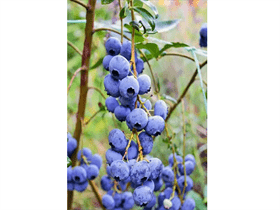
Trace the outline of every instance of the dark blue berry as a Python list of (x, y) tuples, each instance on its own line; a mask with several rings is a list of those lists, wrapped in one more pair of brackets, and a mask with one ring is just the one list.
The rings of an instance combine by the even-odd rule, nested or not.
[(134, 128), (138, 131), (142, 130), (147, 125), (148, 121), (148, 116), (146, 112), (143, 109), (137, 108), (133, 110), (132, 110), (130, 114), (127, 116), (126, 121), (127, 124), (130, 129), (133, 128)]
[(199, 43), (201, 47), (207, 47), (207, 24), (203, 24), (200, 30), (200, 41)]
[(124, 134), (121, 130), (117, 129), (114, 129), (110, 131), (108, 139), (109, 139), (109, 144), (114, 151), (118, 152), (122, 152), (126, 148), (127, 144), (127, 140)]
[(114, 208), (115, 206), (115, 202), (112, 196), (108, 194), (105, 194), (102, 198), (102, 203), (105, 208), (109, 210), (115, 209)]
[(138, 80), (139, 86), (139, 94), (142, 95), (149, 92), (151, 88), (151, 80), (149, 76), (145, 74), (141, 75), (140, 75), (137, 80)]
[(159, 176), (160, 178), (160, 174), (161, 174), (164, 167), (160, 159), (156, 158), (151, 158), (150, 157), (149, 162), (150, 160), (149, 165), (151, 169), (151, 173), (150, 178), (151, 179), (153, 180), (158, 178)]
[(152, 151), (153, 145), (153, 138), (145, 132), (141, 132), (139, 135), (139, 139), (142, 147), (143, 155), (147, 155), (148, 154)]
[(77, 142), (76, 139), (74, 139), (70, 134), (69, 139), (67, 136), (67, 156), (70, 157), (71, 157), (75, 150), (77, 146)]
[(127, 76), (128, 75), (130, 66), (128, 61), (122, 56), (121, 55), (117, 55), (112, 58), (109, 64), (109, 70), (113, 78), (118, 79), (116, 80), (121, 80)]
[(105, 175), (101, 178), (101, 186), (104, 191), (108, 191), (112, 188), (114, 184), (113, 181), (109, 176)]
[(164, 167), (162, 171), (162, 174), (161, 175), (164, 182), (168, 182), (172, 183), (174, 180), (174, 173), (171, 167), (167, 166), (168, 167)]
[(90, 163), (91, 165), (95, 165), (99, 168), (97, 169), (100, 169), (102, 165), (102, 157), (98, 154), (93, 154), (95, 155), (91, 156), (90, 161)]
[(105, 70), (109, 71), (109, 64), (110, 62), (113, 57), (114, 56), (108, 55), (106, 55), (103, 59), (103, 66)]
[(121, 160), (115, 160), (117, 161), (113, 161), (110, 167), (112, 177), (117, 181), (121, 181), (127, 178), (128, 178), (129, 174), (129, 168), (125, 162)]
[(160, 116), (165, 120), (167, 116), (168, 110), (168, 108), (166, 104), (163, 100), (159, 100), (155, 103), (154, 108), (154, 115), (156, 115)]
[(109, 74), (105, 76), (104, 80), (104, 84), (105, 90), (109, 96), (115, 97), (119, 97), (120, 95), (119, 91), (120, 81), (115, 79), (110, 75), (112, 74)]
[[(190, 175), (194, 170), (195, 166), (192, 161), (188, 160), (190, 161), (187, 161), (183, 164), (185, 164), (186, 171), (186, 175)], [(184, 175), (184, 166), (183, 166), (179, 168), (179, 173), (180, 171), (181, 175)]]
[(114, 112), (115, 116), (118, 120), (122, 122), (126, 120), (127, 115), (131, 112), (131, 109), (128, 107), (123, 106), (121, 105), (122, 106), (117, 106)]
[[(129, 160), (137, 158), (138, 154), (138, 145), (133, 141), (132, 140), (126, 156), (125, 157), (126, 160), (128, 156), (128, 160)], [(125, 151), (124, 151), (122, 155), (124, 155)]]
[[(168, 159), (169, 165), (170, 166), (172, 167), (174, 163), (174, 161), (173, 154), (170, 154)], [(180, 163), (182, 163), (183, 160), (181, 156), (177, 155), (175, 155), (176, 161)]]
[(105, 104), (106, 106), (108, 111), (112, 113), (114, 113), (114, 111), (117, 106), (119, 106), (119, 104), (117, 100), (117, 99), (111, 96), (110, 95), (107, 99), (106, 97)]
[(163, 182), (161, 178), (160, 178), (153, 180), (155, 185), (155, 187), (154, 191), (156, 192), (160, 190), (163, 184)]
[(132, 209), (134, 205), (134, 201), (133, 196), (131, 192), (125, 192), (123, 193), (122, 194), (122, 199), (123, 203), (122, 203), (124, 210)]
[(131, 182), (137, 185), (138, 185), (148, 180), (150, 176), (151, 172), (149, 165), (147, 161), (143, 160), (143, 161), (136, 162), (133, 166), (131, 170), (130, 176), (131, 178)]
[(143, 210), (147, 210), (153, 208), (151, 207), (155, 206), (156, 202), (156, 197), (154, 193), (152, 196), (152, 200), (147, 204)]
[(179, 210), (180, 206), (181, 206), (181, 202), (178, 196), (176, 196), (171, 200), (172, 202), (172, 208), (171, 206), (170, 210)]
[(72, 171), (72, 178), (75, 183), (82, 183), (86, 181), (87, 180), (87, 176), (86, 171), (82, 166), (76, 166)]
[(151, 116), (150, 118), (149, 116), (148, 122), (145, 128), (146, 133), (150, 135), (157, 136), (161, 134), (165, 127), (165, 122), (162, 117), (158, 116)]
[(76, 188), (74, 188), (75, 183), (72, 181), (67, 181), (67, 189), (68, 191), (72, 191)]
[(111, 149), (108, 149), (106, 152), (105, 156), (108, 164), (110, 165), (113, 161), (118, 160), (122, 160), (122, 155), (120, 153), (116, 152)]
[(88, 181), (87, 180), (82, 183), (76, 183), (75, 181), (74, 188), (75, 190), (79, 192), (82, 192), (86, 190), (84, 189), (86, 189), (88, 185)]
[(151, 201), (153, 197), (153, 193), (151, 189), (149, 187), (145, 186), (141, 186), (137, 187), (134, 191), (133, 196), (135, 203), (137, 206), (141, 206), (141, 207), (145, 206)]
[(185, 163), (187, 161), (191, 161), (195, 164), (193, 165), (196, 165), (196, 162), (194, 156), (191, 154), (187, 154), (189, 155), (186, 155), (184, 161), (185, 159)]
[(121, 50), (121, 43), (118, 39), (114, 37), (111, 37), (106, 41), (105, 46), (107, 53), (108, 54), (114, 56), (119, 54)]
[(144, 68), (144, 63), (142, 59), (140, 58), (138, 58), (136, 64), (136, 70), (138, 74), (141, 74), (143, 72)]
[(194, 210), (195, 206), (195, 202), (193, 198), (187, 198), (183, 204), (181, 208), (181, 210)]
[[(129, 41), (124, 41), (123, 45), (122, 43), (120, 54), (123, 56), (129, 61), (131, 60), (131, 48), (132, 48), (131, 46), (131, 42)], [(135, 52), (135, 59), (137, 59), (137, 54), (136, 50), (134, 50)]]
[(131, 99), (135, 97), (136, 97), (139, 92), (139, 84), (137, 80), (132, 76), (128, 76), (126, 77), (120, 81), (119, 88), (119, 92), (121, 96), (126, 98)]
[(143, 186), (147, 186), (148, 187), (153, 191), (154, 191), (155, 185), (153, 180), (148, 180), (144, 182), (143, 185)]
[(89, 166), (85, 167), (87, 175), (87, 179), (90, 180), (94, 180), (99, 174), (99, 170), (97, 166), (93, 165), (87, 165)]

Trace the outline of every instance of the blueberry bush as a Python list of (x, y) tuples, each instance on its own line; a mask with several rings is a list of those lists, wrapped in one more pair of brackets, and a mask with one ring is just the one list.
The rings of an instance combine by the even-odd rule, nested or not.
[[(164, 3), (162, 8), (159, 3), (147, 0), (89, 0), (85, 3), (81, 0), (72, 0), (68, 5), (68, 94), (67, 161), (67, 209), (93, 209), (126, 210), (132, 209), (157, 210), (203, 210), (207, 208), (207, 121), (207, 90), (206, 75), (207, 53), (207, 23), (197, 24), (195, 46), (187, 43), (188, 39), (181, 41), (169, 41), (161, 35), (178, 29), (180, 20), (176, 19), (166, 20), (164, 9), (168, 9)], [(191, 0), (189, 3), (194, 10), (200, 6)], [(159, 64), (166, 59), (163, 66)]]

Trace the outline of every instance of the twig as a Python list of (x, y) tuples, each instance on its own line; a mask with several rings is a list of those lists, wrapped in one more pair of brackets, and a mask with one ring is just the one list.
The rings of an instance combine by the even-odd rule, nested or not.
[(73, 82), (73, 81), (77, 75), (80, 71), (85, 70), (83, 69), (85, 68), (81, 67), (75, 71), (71, 79), (67, 89), (67, 96), (68, 94), (70, 89)]
[[(204, 84), (207, 88), (207, 83), (204, 79), (203, 82)], [(197, 80), (201, 80), (198, 78), (194, 79)]]
[[(123, 43), (123, 18), (120, 17), (121, 25), (121, 43)], [(120, 11), (122, 10), (121, 0), (118, 0)]]
[(160, 57), (169, 56), (177, 56), (186, 58), (195, 62), (195, 60), (193, 58), (183, 54), (177, 53), (166, 53)]
[(139, 155), (137, 159), (139, 158), (141, 162), (143, 159), (143, 149), (141, 145), (141, 143), (139, 139), (137, 131), (135, 131), (137, 141), (138, 147)]
[[(110, 31), (118, 34), (121, 35), (121, 32), (118, 31), (110, 28), (102, 27), (104, 28), (97, 28), (93, 30), (93, 33), (100, 31)], [(132, 40), (130, 38), (123, 34), (123, 37), (127, 39), (128, 40)]]
[(82, 56), (82, 52), (71, 42), (68, 40), (67, 39), (67, 44), (73, 48), (76, 52)]
[(69, 0), (76, 3), (82, 6), (86, 9), (88, 9), (88, 6), (83, 2), (79, 0)]
[(102, 204), (102, 199), (99, 193), (98, 188), (95, 183), (96, 182), (91, 181), (93, 180), (88, 180), (90, 185), (92, 189), (92, 190), (97, 198), (100, 205), (103, 210), (107, 210), (106, 209)]
[[(130, 136), (128, 144), (125, 150), (125, 152), (122, 158), (123, 161), (128, 152), (128, 150), (131, 144), (131, 142), (134, 136), (134, 133), (132, 132), (131, 136)], [(128, 156), (127, 159), (128, 161)]]
[[(185, 158), (186, 154), (186, 137), (185, 122), (185, 109), (184, 100), (182, 100), (182, 110), (183, 126), (182, 125), (183, 133), (183, 159)], [(184, 182), (183, 193), (184, 193), (187, 186), (186, 173), (186, 166), (185, 164), (183, 165), (184, 169)]]
[(86, 126), (99, 112), (100, 114), (101, 110), (96, 111), (93, 115), (92, 115), (88, 121), (83, 124)]
[[(191, 85), (192, 85), (195, 80), (195, 76), (196, 77), (198, 73), (197, 74), (197, 69), (196, 69), (191, 79), (182, 93), (176, 103), (177, 104), (175, 104), (170, 108), (169, 112), (165, 121), (167, 122), (170, 117), (172, 113), (180, 103), (189, 89)], [(207, 60), (201, 64), (200, 67), (200, 68), (204, 67), (207, 63)]]
[(89, 87), (88, 90), (93, 89), (100, 93), (102, 97), (106, 100), (106, 97), (99, 88), (95, 87)]

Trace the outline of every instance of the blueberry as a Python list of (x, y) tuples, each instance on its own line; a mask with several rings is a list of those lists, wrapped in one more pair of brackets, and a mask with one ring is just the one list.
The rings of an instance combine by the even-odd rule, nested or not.
[(195, 166), (196, 164), (196, 162), (194, 156), (191, 154), (187, 154), (189, 155), (186, 155), (184, 160), (187, 161), (189, 160), (193, 162)]
[(69, 182), (73, 180), (72, 177), (72, 167), (70, 166), (68, 167), (67, 168), (67, 181)]
[(150, 161), (149, 164), (151, 171), (150, 179), (152, 179), (153, 180), (158, 178), (162, 172), (164, 166), (163, 165), (160, 159), (156, 158), (150, 158), (149, 161)]
[(168, 182), (172, 183), (174, 180), (174, 172), (173, 172), (171, 167), (167, 166), (168, 167), (164, 167), (162, 171), (162, 174), (161, 175), (164, 182)]
[(154, 180), (153, 179), (155, 186), (154, 191), (156, 192), (160, 190), (163, 184), (163, 182), (161, 178), (159, 178)]
[(120, 207), (120, 206), (122, 202), (122, 195), (121, 194), (116, 192), (113, 198), (115, 202), (115, 207)]
[(167, 116), (168, 112), (168, 108), (166, 104), (163, 100), (159, 100), (155, 103), (154, 108), (154, 115), (156, 115), (160, 116), (165, 120)]
[[(142, 102), (144, 102), (144, 106), (147, 110), (151, 110), (152, 109), (152, 105), (150, 101), (151, 100), (145, 99), (143, 100), (141, 99)], [(142, 109), (142, 107), (138, 101), (137, 103), (137, 107), (140, 108), (141, 107)]]
[[(187, 183), (187, 187), (185, 188), (185, 192), (183, 193), (190, 191), (193, 187), (193, 180), (188, 176), (186, 177)], [(184, 186), (185, 181), (184, 180), (184, 176), (180, 176), (178, 180), (177, 181), (180, 188), (181, 193), (182, 193)]]
[(89, 165), (84, 169), (86, 169), (87, 177), (88, 180), (94, 180), (99, 174), (99, 170), (97, 166), (93, 165)]
[(105, 156), (108, 164), (110, 165), (113, 161), (118, 160), (122, 160), (122, 155), (120, 153), (116, 152), (111, 149), (108, 149), (106, 152)]
[(68, 132), (67, 135), (67, 141), (71, 138), (73, 138), (71, 134)]
[(135, 108), (135, 103), (137, 99), (137, 97), (136, 97), (129, 99), (121, 96), (120, 95), (119, 100), (122, 106), (129, 107), (131, 110)]
[(105, 46), (107, 53), (108, 54), (114, 56), (119, 54), (121, 50), (121, 43), (118, 39), (114, 37), (111, 37), (106, 41)]
[(173, 186), (173, 183), (169, 182), (166, 182), (165, 184), (165, 188), (171, 187), (170, 188), (174, 187)]
[(146, 133), (150, 135), (157, 136), (161, 134), (165, 127), (165, 122), (162, 117), (156, 116), (151, 116), (150, 118), (149, 116), (148, 122), (145, 128)]
[(107, 93), (107, 95), (114, 97), (119, 97), (120, 95), (119, 91), (120, 81), (115, 79), (110, 75), (112, 74), (109, 74), (105, 76), (104, 80), (104, 84), (105, 90)]
[(146, 112), (143, 109), (137, 108), (133, 110), (132, 110), (130, 114), (127, 116), (126, 121), (127, 124), (129, 128), (136, 128), (138, 132), (139, 131), (142, 130), (147, 125), (148, 121), (148, 116)]
[(129, 174), (129, 168), (125, 162), (121, 160), (115, 160), (117, 161), (113, 161), (110, 167), (111, 173), (111, 174), (116, 181), (121, 181), (127, 178), (128, 178)]
[(122, 56), (121, 55), (117, 55), (112, 58), (109, 64), (109, 70), (113, 78), (120, 80), (121, 80), (127, 76), (128, 76), (130, 65), (128, 61)]
[(181, 206), (181, 202), (179, 198), (177, 197), (179, 196), (175, 196), (172, 200), (172, 208), (171, 206), (170, 210), (179, 210), (180, 206)]
[(183, 204), (181, 208), (181, 210), (194, 210), (195, 206), (195, 202), (193, 198), (187, 198)]
[(86, 171), (83, 167), (79, 166), (76, 166), (72, 171), (72, 178), (75, 183), (82, 183), (86, 181), (87, 177)]
[(158, 204), (159, 206), (163, 206), (163, 202), (165, 198), (166, 200), (166, 197), (164, 193), (165, 192), (161, 192), (160, 194), (159, 192), (158, 199)]
[(203, 24), (200, 30), (200, 39), (199, 43), (201, 47), (207, 47), (207, 24), (205, 24), (207, 23)]
[(141, 207), (145, 206), (152, 200), (153, 196), (152, 190), (149, 187), (145, 186), (140, 186), (138, 187), (134, 190), (133, 197), (134, 200), (136, 205)]
[(101, 178), (101, 188), (105, 191), (109, 191), (114, 185), (113, 181), (109, 176), (105, 175)]
[(67, 190), (69, 191), (73, 191), (74, 189), (75, 183), (72, 181), (67, 181)]
[(139, 84), (137, 80), (132, 76), (128, 76), (126, 77), (120, 81), (119, 88), (119, 92), (121, 96), (126, 98), (131, 99), (135, 97), (136, 97), (139, 92)]
[[(190, 175), (194, 170), (195, 166), (192, 161), (188, 160), (190, 161), (186, 161), (185, 164), (186, 171), (186, 175)], [(184, 176), (184, 167), (183, 166), (179, 168), (179, 170), (182, 176), (183, 174)]]
[(154, 193), (152, 196), (152, 200), (145, 206), (144, 210), (146, 210), (151, 209), (154, 205), (155, 207), (156, 201), (156, 197)]
[(140, 75), (137, 80), (138, 80), (139, 86), (139, 94), (142, 95), (149, 92), (151, 89), (151, 80), (149, 76), (145, 74), (141, 75)]
[(71, 157), (75, 150), (77, 146), (77, 142), (76, 139), (72, 138), (74, 137), (69, 136), (67, 143), (67, 156), (70, 157)]
[(108, 55), (106, 55), (103, 59), (103, 66), (105, 70), (109, 71), (109, 64), (110, 62), (113, 57), (114, 56)]
[(118, 190), (125, 191), (127, 184), (126, 179), (122, 181), (119, 181), (117, 186)]
[[(138, 145), (133, 141), (132, 140), (126, 156), (125, 157), (126, 160), (128, 156), (128, 160), (129, 160), (137, 158), (138, 154)], [(124, 155), (125, 151), (124, 151), (122, 155)]]
[(141, 74), (143, 72), (144, 68), (144, 63), (142, 59), (140, 58), (138, 58), (136, 64), (136, 70), (138, 74)]
[[(131, 42), (130, 41), (126, 41), (122, 44), (120, 54), (123, 56), (129, 61), (131, 60), (131, 47), (132, 49), (131, 44)], [(136, 50), (134, 50), (135, 52), (135, 59), (137, 59), (137, 54)]]
[(90, 161), (90, 165), (95, 165), (99, 168), (97, 169), (100, 169), (102, 165), (102, 159), (100, 155), (98, 154), (93, 154), (95, 155), (91, 156)]
[(106, 167), (106, 171), (108, 175), (108, 176), (112, 177), (111, 172), (110, 165), (107, 165)]
[(114, 111), (117, 106), (119, 106), (119, 104), (117, 100), (117, 99), (111, 96), (110, 95), (107, 99), (106, 97), (105, 104), (106, 106), (108, 111), (112, 113), (114, 113)]
[(121, 130), (117, 129), (114, 129), (110, 131), (108, 139), (109, 139), (109, 144), (113, 150), (117, 152), (121, 152), (121, 151), (125, 150), (125, 149), (127, 145), (127, 140), (124, 134)]
[[(169, 165), (170, 166), (172, 167), (174, 163), (174, 161), (173, 154), (170, 154), (168, 159)], [(176, 161), (182, 163), (183, 161), (182, 157), (178, 155), (175, 155)]]
[(148, 180), (144, 182), (143, 185), (143, 186), (147, 186), (148, 187), (153, 191), (154, 191), (155, 185), (153, 180)]
[(81, 183), (76, 183), (75, 181), (74, 188), (75, 190), (79, 192), (83, 192), (87, 187), (88, 185), (88, 181), (87, 180)]
[(131, 170), (130, 176), (131, 178), (131, 182), (138, 185), (148, 180), (150, 176), (151, 173), (149, 165), (147, 161), (143, 160), (135, 163)]
[(128, 161), (127, 164), (130, 170), (130, 173), (132, 169), (136, 162), (136, 159), (132, 159)]
[[(88, 148), (83, 148), (81, 151), (80, 149), (77, 155), (77, 159), (81, 162), (79, 163), (83, 164), (85, 163), (84, 159), (85, 158), (88, 162), (89, 160), (90, 162), (91, 156), (92, 158), (92, 153), (90, 149)], [(84, 156), (84, 158), (82, 158), (81, 157), (82, 154)]]
[(153, 145), (153, 138), (145, 132), (141, 132), (139, 135), (139, 139), (142, 147), (143, 155), (147, 155), (148, 154), (152, 151)]
[(112, 196), (108, 194), (105, 194), (102, 198), (102, 204), (106, 209), (111, 210), (115, 207), (115, 202)]
[(122, 106), (117, 106), (114, 112), (115, 116), (118, 120), (122, 122), (123, 121), (125, 121), (127, 116), (131, 111), (129, 107), (125, 107), (121, 105)]
[(131, 192), (126, 192), (122, 193), (122, 199), (123, 203), (122, 203), (124, 210), (127, 210), (133, 208), (134, 205), (134, 201), (133, 196)]
[(170, 198), (173, 191), (174, 190), (170, 187), (169, 187), (164, 190), (165, 198), (168, 199)]

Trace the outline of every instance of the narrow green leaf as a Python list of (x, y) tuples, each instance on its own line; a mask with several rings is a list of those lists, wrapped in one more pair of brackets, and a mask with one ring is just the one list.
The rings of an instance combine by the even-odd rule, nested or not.
[(132, 9), (145, 19), (149, 24), (152, 30), (156, 29), (155, 28), (155, 23), (154, 18), (146, 9), (139, 7), (133, 7)]
[(94, 69), (98, 67), (102, 64), (103, 60), (103, 58), (100, 58), (90, 69), (90, 70)]
[(143, 7), (143, 4), (141, 0), (133, 0), (133, 5), (136, 7)]
[(159, 52), (159, 48), (157, 44), (153, 43), (141, 44), (143, 43), (139, 43), (134, 46), (139, 49), (144, 49), (148, 50), (151, 54), (153, 58), (156, 58), (158, 56)]
[(156, 22), (156, 28), (155, 28), (158, 32), (159, 33), (166, 32), (170, 30), (175, 28), (178, 24), (180, 21), (180, 19), (174, 19), (176, 20), (160, 21)]
[(115, 0), (101, 0), (101, 4), (105, 5), (103, 4), (109, 4), (113, 2)]
[(67, 156), (67, 167), (71, 166), (72, 164), (72, 163), (71, 159)]
[(138, 27), (140, 27), (138, 23), (135, 21), (131, 21), (129, 24), (138, 31), (140, 32), (140, 28)]
[(156, 20), (158, 17), (158, 11), (155, 5), (150, 2), (151, 1), (145, 0), (139, 0), (146, 5), (154, 12)]
[(128, 13), (128, 8), (127, 3), (122, 9), (120, 12), (119, 16), (121, 17), (119, 18), (123, 18), (127, 17)]
[(172, 48), (179, 48), (184, 47), (188, 47), (190, 46), (184, 43), (177, 42), (173, 42), (170, 44), (165, 44), (163, 48), (160, 50), (159, 55), (160, 55), (166, 50)]
[[(142, 42), (145, 40), (142, 34), (140, 34), (142, 33), (136, 30), (135, 33), (135, 43)], [(127, 30), (128, 29), (129, 32), (132, 33), (132, 26), (128, 24), (124, 24), (124, 26)]]

